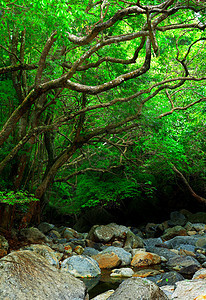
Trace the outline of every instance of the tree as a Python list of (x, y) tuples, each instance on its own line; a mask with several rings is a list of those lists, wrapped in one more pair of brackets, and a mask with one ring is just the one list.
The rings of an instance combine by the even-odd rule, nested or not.
[[(0, 173), (13, 176), (12, 187), (17, 190), (23, 185), (35, 190), (35, 197), (42, 200), (46, 190), (51, 186), (57, 173), (73, 158), (77, 156), (89, 143), (100, 142), (105, 138), (109, 139), (113, 136), (138, 128), (145, 117), (162, 118), (177, 111), (183, 111), (205, 101), (204, 91), (205, 87), (205, 41), (204, 32), (206, 25), (204, 18), (205, 4), (201, 2), (168, 0), (164, 1), (141, 1), (136, 2), (120, 1), (89, 1), (85, 5), (80, 1), (42, 1), (18, 0), (14, 2), (1, 1), (1, 27), (2, 33), (0, 46), (2, 57), (0, 72), (3, 84), (6, 79), (9, 84), (9, 91), (14, 95), (12, 101), (5, 103), (5, 114), (2, 118), (2, 128), (0, 132), (0, 144), (3, 150)], [(28, 222), (33, 214), (36, 201), (26, 218)], [(184, 98), (178, 96), (178, 91), (184, 87)], [(190, 99), (191, 92), (194, 88), (199, 91)], [(10, 166), (9, 172), (4, 170)]]

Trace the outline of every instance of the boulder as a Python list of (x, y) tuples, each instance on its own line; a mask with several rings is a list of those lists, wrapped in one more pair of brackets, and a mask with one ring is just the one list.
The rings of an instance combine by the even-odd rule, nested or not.
[(132, 256), (131, 253), (130, 253), (125, 250), (124, 249), (112, 246), (108, 247), (106, 249), (99, 253), (99, 254), (103, 253), (101, 254), (108, 253), (112, 253), (112, 252), (116, 254), (121, 261), (120, 267), (121, 266), (123, 266), (130, 265)]
[(126, 240), (124, 246), (126, 248), (131, 248), (133, 249), (140, 248), (144, 247), (144, 243), (142, 239), (138, 236), (133, 233), (133, 232), (129, 230), (126, 235)]
[(179, 300), (190, 300), (192, 299), (197, 300), (204, 299), (203, 296), (205, 297), (206, 295), (206, 283), (205, 279), (200, 279), (198, 280), (187, 280), (181, 281), (176, 283), (176, 288), (172, 295), (172, 299)]
[(195, 273), (192, 278), (193, 279), (206, 279), (206, 269), (205, 268), (201, 268), (203, 269), (200, 269), (196, 272)]
[(80, 236), (80, 234), (78, 232), (71, 228), (66, 227), (65, 229), (64, 227), (63, 234), (62, 232), (63, 238), (64, 238), (68, 241), (75, 238), (79, 238)]
[(46, 234), (55, 227), (53, 226), (55, 225), (45, 222), (43, 222), (38, 225), (38, 229), (43, 233)]
[(92, 300), (105, 300), (109, 298), (109, 296), (113, 294), (114, 292), (114, 290), (109, 290), (91, 299)]
[(193, 225), (193, 229), (198, 232), (203, 231), (205, 231), (206, 229), (206, 224), (200, 223), (194, 223)]
[(172, 268), (182, 274), (192, 275), (193, 274), (199, 269), (201, 268), (201, 266), (199, 262), (194, 258), (190, 256), (177, 256), (168, 260), (167, 265), (170, 268)]
[(131, 262), (131, 265), (135, 267), (146, 267), (152, 265), (159, 264), (161, 261), (161, 257), (156, 254), (148, 252), (138, 251), (134, 256)]
[(169, 272), (168, 272), (156, 275), (156, 276), (147, 277), (147, 279), (151, 280), (152, 281), (158, 285), (159, 287), (167, 285), (173, 285), (177, 282), (185, 279), (184, 278), (182, 275), (175, 271), (171, 271)]
[(163, 241), (166, 241), (171, 239), (175, 237), (176, 236), (187, 236), (187, 231), (184, 227), (180, 226), (176, 226), (171, 228), (166, 229), (164, 233), (161, 237)]
[(131, 299), (140, 300), (165, 300), (169, 298), (160, 290), (160, 289), (157, 285), (150, 281), (146, 279), (138, 278), (131, 278), (122, 282), (118, 288), (115, 291), (109, 298), (106, 299), (111, 300), (127, 300)]
[(47, 235), (48, 237), (54, 240), (58, 240), (61, 239), (61, 234), (56, 230), (53, 229), (49, 231)]
[(38, 229), (34, 227), (29, 227), (31, 228), (27, 228), (21, 229), (20, 234), (30, 242), (32, 243), (41, 242), (48, 242), (48, 240), (46, 236)]
[(199, 237), (193, 236), (177, 236), (169, 240), (164, 243), (168, 248), (177, 249), (178, 249), (179, 246), (185, 244), (190, 245), (194, 245), (194, 247)]
[(188, 215), (188, 221), (190, 221), (192, 223), (202, 223), (206, 224), (206, 213), (204, 212), (196, 212), (198, 213)]
[(91, 247), (85, 247), (84, 250), (83, 255), (91, 256), (95, 255), (99, 253), (99, 251)]
[(109, 275), (112, 277), (132, 277), (134, 273), (134, 271), (130, 268), (119, 268), (121, 269), (116, 269), (112, 270), (111, 274)]
[(7, 241), (5, 237), (0, 235), (0, 258), (6, 255), (7, 255), (7, 254), (9, 247), (8, 241)]
[(95, 277), (102, 273), (97, 262), (92, 258), (88, 256), (85, 256), (79, 255), (77, 256), (73, 256), (68, 258), (63, 261), (61, 265), (61, 269), (63, 272), (67, 272), (71, 274), (76, 277), (83, 277), (81, 278), (88, 277)]
[(195, 245), (196, 247), (206, 249), (206, 237), (201, 237), (203, 238), (199, 238), (196, 242)]
[(69, 274), (62, 273), (56, 268), (48, 264), (48, 262), (41, 256), (29, 250), (11, 252), (10, 254), (0, 260), (0, 299), (31, 300), (43, 300), (47, 299), (54, 300), (58, 299), (77, 300), (89, 299), (86, 290), (86, 288), (83, 282)]
[(84, 250), (85, 249), (81, 246), (80, 245), (76, 246), (73, 250), (77, 255), (79, 255), (83, 254)]
[(33, 245), (26, 246), (20, 249), (23, 250), (29, 250), (34, 252), (44, 257), (50, 265), (52, 265), (58, 268), (59, 266), (59, 261), (63, 256), (63, 254), (61, 253), (56, 252), (49, 247), (49, 246), (37, 244), (33, 244)]
[(109, 269), (114, 268), (120, 266), (121, 262), (122, 262), (118, 255), (113, 252), (105, 252), (107, 253), (100, 252), (99, 254), (95, 255), (92, 256), (92, 257), (98, 264), (101, 269)]
[(187, 222), (187, 218), (182, 213), (178, 211), (173, 211), (175, 212), (171, 212), (170, 216), (170, 220), (168, 221), (168, 225), (172, 226), (176, 226), (176, 225), (180, 226), (184, 226)]
[(157, 246), (158, 245), (162, 245), (163, 243), (162, 239), (160, 237), (158, 238), (149, 238), (144, 240), (144, 245), (145, 243), (146, 249), (147, 251), (151, 251), (150, 249)]
[(88, 236), (87, 238), (93, 241), (98, 242), (106, 243), (110, 241), (115, 238), (124, 239), (126, 239), (126, 235), (129, 230), (130, 229), (122, 225), (118, 225), (114, 223), (111, 223), (107, 225), (97, 225), (93, 226), (88, 234)]
[(143, 278), (147, 277), (149, 280), (149, 278), (160, 274), (164, 271), (163, 270), (159, 270), (150, 268), (141, 268), (143, 269), (139, 269), (136, 271), (135, 272), (133, 276), (134, 277), (139, 277)]

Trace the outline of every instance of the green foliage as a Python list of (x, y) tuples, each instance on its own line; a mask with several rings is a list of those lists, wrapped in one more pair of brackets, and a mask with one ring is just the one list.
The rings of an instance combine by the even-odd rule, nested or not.
[(11, 205), (20, 204), (24, 204), (29, 203), (33, 201), (39, 201), (39, 199), (35, 198), (36, 197), (32, 194), (30, 194), (26, 191), (23, 191), (19, 190), (20, 191), (10, 191), (8, 192), (4, 191), (0, 191), (0, 203), (8, 204)]

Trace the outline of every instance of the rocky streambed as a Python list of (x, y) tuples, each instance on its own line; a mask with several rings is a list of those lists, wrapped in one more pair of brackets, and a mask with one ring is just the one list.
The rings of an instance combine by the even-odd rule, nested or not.
[(59, 227), (45, 222), (40, 224), (38, 228), (34, 227), (23, 229), (19, 232), (12, 231), (12, 241), (16, 240), (16, 244), (22, 245), (19, 249), (12, 250), (11, 243), (1, 234), (0, 239), (0, 300), (7, 299), (48, 299), (52, 300), (61, 299), (79, 300), (84, 299), (103, 300), (107, 299), (112, 300), (139, 299), (143, 300), (162, 299), (197, 300), (206, 299), (206, 213), (192, 214), (186, 210), (171, 213), (170, 219), (160, 224), (149, 223), (138, 228), (132, 228), (113, 223), (105, 225), (94, 225), (88, 233), (80, 233), (71, 228), (64, 226)]

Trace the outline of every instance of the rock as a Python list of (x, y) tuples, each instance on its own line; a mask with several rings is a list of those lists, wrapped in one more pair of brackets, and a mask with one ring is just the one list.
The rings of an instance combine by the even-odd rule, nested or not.
[(157, 236), (158, 231), (157, 228), (158, 230), (158, 225), (154, 223), (147, 223), (147, 225), (145, 227), (145, 233), (147, 238), (155, 238), (153, 237)]
[(34, 252), (40, 255), (46, 259), (49, 264), (54, 266), (58, 268), (59, 266), (59, 261), (62, 257), (63, 255), (62, 253), (58, 253), (54, 251), (49, 247), (45, 245), (34, 244), (32, 245), (26, 246), (20, 249), (23, 250), (29, 250)]
[(109, 275), (112, 277), (132, 277), (134, 273), (134, 271), (130, 268), (119, 268), (121, 269), (116, 269), (112, 270), (111, 274)]
[(60, 299), (75, 300), (88, 299), (85, 286), (83, 282), (75, 278), (69, 274), (59, 272), (59, 270), (48, 264), (45, 258), (29, 250), (11, 252), (10, 254), (0, 260), (0, 299), (31, 300), (43, 300), (48, 299), (53, 300)]
[(196, 212), (198, 213), (188, 215), (188, 221), (190, 221), (192, 223), (202, 223), (206, 224), (206, 213), (204, 212)]
[(38, 229), (34, 227), (29, 227), (31, 228), (27, 228), (21, 229), (20, 234), (24, 237), (30, 242), (32, 243), (39, 242), (47, 242), (48, 240), (46, 236)]
[(126, 235), (129, 230), (128, 228), (122, 225), (118, 225), (114, 223), (111, 223), (107, 225), (97, 225), (93, 226), (88, 234), (88, 236), (87, 238), (93, 241), (97, 242), (101, 242), (106, 243), (110, 241), (115, 238), (125, 239), (126, 237)]
[(133, 276), (133, 277), (137, 277), (146, 278), (144, 277), (151, 278), (148, 276), (152, 276), (150, 277), (154, 278), (152, 277), (160, 274), (164, 271), (163, 270), (149, 269), (145, 269), (144, 267), (144, 269), (136, 271), (135, 272)]
[(181, 226), (177, 226), (170, 228), (166, 229), (164, 233), (161, 237), (163, 241), (166, 241), (171, 239), (175, 237), (176, 236), (187, 236), (187, 232), (185, 228)]
[(92, 300), (105, 300), (109, 298), (109, 296), (113, 294), (114, 292), (114, 290), (108, 290), (108, 291), (97, 296), (91, 299)]
[(118, 255), (113, 252), (105, 253), (100, 252), (99, 254), (95, 255), (92, 256), (92, 257), (98, 264), (101, 269), (109, 269), (117, 267), (121, 264), (122, 261), (121, 260), (118, 256)]
[(165, 300), (169, 298), (160, 290), (160, 289), (157, 285), (150, 281), (146, 279), (138, 278), (131, 278), (122, 282), (118, 288), (115, 291), (108, 299), (109, 300), (127, 300), (131, 299), (140, 300)]
[(130, 253), (125, 250), (124, 249), (112, 246), (108, 247), (106, 249), (99, 253), (99, 254), (102, 253), (112, 253), (112, 252), (116, 254), (121, 261), (120, 267), (121, 266), (123, 266), (130, 265), (132, 256), (131, 253)]
[(79, 255), (83, 254), (84, 250), (85, 249), (81, 246), (79, 245), (75, 247), (73, 251), (77, 254)]
[(157, 254), (157, 255), (165, 257), (168, 260), (169, 259), (177, 256), (178, 255), (171, 250), (173, 249), (169, 249), (160, 247), (152, 247), (154, 248), (150, 248), (150, 252)]
[(198, 239), (198, 237), (186, 236), (177, 236), (172, 239), (167, 241), (166, 240), (164, 244), (169, 248), (176, 249), (178, 249), (179, 246), (184, 244), (195, 245)]
[(150, 249), (157, 246), (157, 245), (161, 245), (163, 242), (163, 241), (160, 237), (158, 238), (152, 238), (146, 239), (145, 238), (144, 243), (146, 247), (146, 250), (150, 252), (151, 251)]
[(206, 229), (206, 225), (202, 223), (194, 223), (193, 225), (193, 229), (197, 231), (197, 232), (201, 231), (205, 231)]
[(51, 244), (50, 246), (53, 250), (61, 253), (65, 252), (64, 245), (62, 244)]
[(79, 255), (77, 256), (73, 256), (66, 259), (62, 262), (61, 266), (61, 270), (69, 273), (76, 277), (83, 277), (81, 278), (88, 277), (95, 277), (102, 273), (101, 272), (101, 271), (98, 264), (93, 258), (86, 256)]
[(174, 292), (175, 286), (171, 285), (168, 285), (164, 286), (160, 287), (160, 288), (166, 295), (169, 299), (172, 299), (172, 293)]
[(145, 252), (139, 251), (139, 253), (135, 254), (131, 262), (131, 265), (135, 267), (147, 266), (151, 265), (158, 264), (161, 262), (161, 257), (156, 254), (148, 252)]
[(196, 272), (195, 273), (192, 278), (193, 279), (206, 279), (206, 269), (205, 268), (201, 268), (203, 269), (200, 269)]
[(187, 218), (182, 213), (178, 211), (173, 211), (175, 212), (171, 212), (170, 216), (170, 220), (168, 221), (168, 225), (172, 226), (176, 226), (176, 225), (180, 226), (184, 226), (187, 222)]
[(199, 262), (194, 258), (190, 256), (179, 256), (172, 258), (168, 260), (167, 265), (168, 267), (172, 268), (182, 274), (194, 274), (201, 266)]
[(195, 255), (196, 259), (200, 262), (200, 265), (201, 263), (204, 268), (205, 266), (204, 265), (206, 262), (206, 256), (204, 254), (196, 252), (196, 257)]
[(46, 234), (55, 227), (53, 226), (55, 225), (45, 222), (43, 222), (38, 225), (38, 229), (43, 233)]
[(88, 247), (84, 248), (83, 256), (84, 255), (91, 256), (95, 255), (99, 253), (99, 251), (95, 249), (90, 247)]
[(193, 224), (191, 222), (187, 222), (185, 226), (183, 227), (188, 231), (192, 231), (193, 229)]
[(123, 241), (114, 240), (116, 241), (112, 242), (112, 246), (122, 248), (124, 245)]
[(199, 248), (202, 248), (206, 249), (206, 237), (201, 237), (203, 238), (200, 238), (196, 241), (195, 246)]
[(173, 294), (172, 295), (172, 299), (179, 300), (192, 300), (190, 299), (198, 300), (202, 298), (196, 298), (204, 295), (205, 297), (206, 293), (206, 282), (204, 279), (201, 279), (197, 280), (187, 280), (181, 281), (176, 283), (176, 288)]
[(187, 249), (180, 249), (179, 251), (179, 255), (189, 256), (196, 257), (195, 252), (194, 254), (195, 250), (194, 252), (186, 250)]
[(8, 241), (7, 241), (5, 237), (0, 235), (0, 258), (6, 255), (7, 255), (7, 254), (9, 247)]
[(72, 254), (73, 251), (71, 246), (69, 245), (65, 245), (64, 248), (64, 252), (68, 254)]
[(192, 252), (190, 253), (195, 253), (195, 248), (197, 248), (193, 245), (187, 244), (180, 244), (178, 248), (175, 248), (179, 251), (183, 250), (185, 251)]
[(79, 238), (80, 236), (78, 232), (71, 228), (66, 227), (63, 231), (62, 235), (64, 235), (62, 236), (68, 240), (66, 241), (68, 241), (75, 238)]
[(175, 271), (171, 271), (169, 272), (163, 273), (155, 276), (149, 277), (146, 278), (152, 281), (158, 285), (159, 287), (167, 285), (173, 285), (177, 282), (185, 279), (184, 278), (182, 275)]
[(49, 231), (48, 235), (47, 233), (48, 237), (49, 237), (54, 240), (56, 240), (61, 239), (61, 235), (58, 231), (51, 229), (53, 230)]
[(138, 236), (133, 233), (133, 232), (129, 230), (126, 235), (126, 240), (124, 246), (126, 248), (131, 248), (133, 249), (140, 248), (144, 247), (144, 243), (142, 239)]

